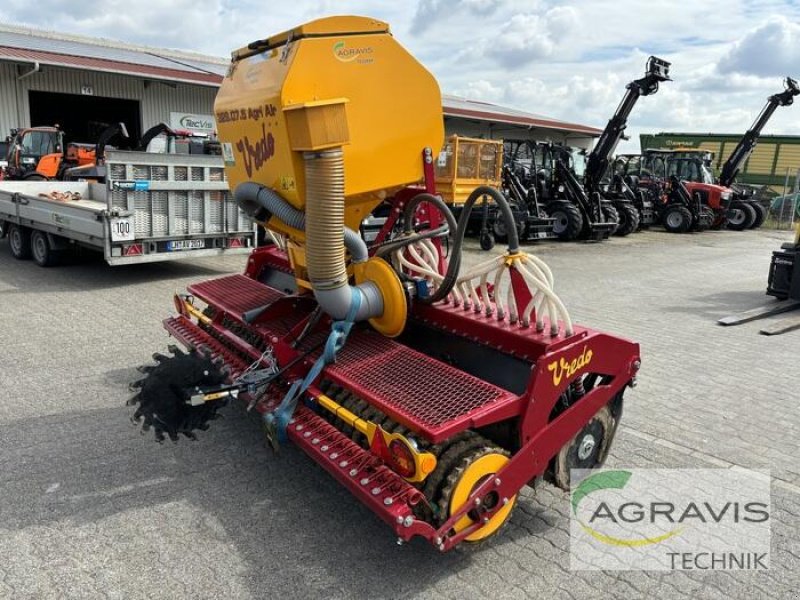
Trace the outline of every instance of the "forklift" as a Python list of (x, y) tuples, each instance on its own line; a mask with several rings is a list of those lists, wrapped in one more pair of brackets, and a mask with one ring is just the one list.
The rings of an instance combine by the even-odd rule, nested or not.
[[(768, 284), (766, 294), (774, 297), (778, 301), (720, 319), (717, 324), (727, 326), (738, 325), (767, 317), (800, 309), (800, 205), (795, 205), (796, 223), (794, 241), (782, 244), (780, 251), (773, 251), (768, 277)], [(800, 313), (772, 322), (760, 329), (760, 333), (764, 335), (776, 335), (800, 329)]]

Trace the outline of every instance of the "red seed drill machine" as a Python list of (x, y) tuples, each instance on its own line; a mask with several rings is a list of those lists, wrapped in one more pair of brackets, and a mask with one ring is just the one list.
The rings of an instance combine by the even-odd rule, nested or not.
[[(229, 181), (240, 206), (265, 227), (275, 243), (253, 250), (244, 273), (194, 284), (174, 299), (178, 315), (164, 320), (164, 327), (187, 351), (171, 346), (171, 355), (154, 354), (155, 364), (141, 368), (146, 377), (134, 383), (135, 420), (161, 440), (206, 429), (220, 407), (236, 397), (261, 414), (271, 444), (295, 443), (391, 527), (401, 542), (420, 535), (445, 552), (463, 541), (479, 543), (507, 522), (522, 487), (542, 477), (568, 490), (571, 468), (596, 468), (606, 458), (622, 413), (624, 391), (634, 383), (640, 364), (638, 344), (574, 324), (553, 288), (553, 273), (544, 262), (520, 249), (509, 205), (495, 188), (476, 187), (457, 221), (434, 190), (433, 167), (444, 139), (440, 91), (434, 77), (393, 38), (386, 23), (363, 17), (332, 17), (314, 21), (237, 50), (216, 100), (215, 111)], [(497, 204), (510, 232), (507, 252), (463, 270), (461, 250), (470, 209), (486, 195)], [(359, 224), (379, 206), (389, 207), (387, 223), (369, 246), (359, 234)]]

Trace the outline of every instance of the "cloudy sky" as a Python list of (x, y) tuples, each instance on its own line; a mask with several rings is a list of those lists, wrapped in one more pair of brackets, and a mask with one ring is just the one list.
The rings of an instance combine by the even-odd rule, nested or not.
[[(34, 12), (30, 0), (4, 0), (0, 20), (11, 23), (226, 56), (232, 49), (318, 17), (336, 14), (362, 14), (390, 22), (394, 35), (436, 75), (444, 92), (490, 101), (549, 116), (603, 127), (621, 99), (627, 82), (641, 75), (650, 53), (671, 61), (673, 82), (663, 84), (658, 94), (641, 100), (632, 113), (628, 132), (633, 139), (619, 149), (636, 150), (640, 131), (744, 132), (770, 95), (781, 90), (785, 75), (800, 76), (800, 3), (796, 0), (705, 0), (694, 2), (671, 0), (575, 0), (567, 3), (542, 0), (338, 0), (162, 0), (139, 5), (129, 0), (103, 0), (101, 13), (94, 3), (39, 0)], [(796, 107), (780, 109), (764, 132), (800, 134), (800, 101)]]

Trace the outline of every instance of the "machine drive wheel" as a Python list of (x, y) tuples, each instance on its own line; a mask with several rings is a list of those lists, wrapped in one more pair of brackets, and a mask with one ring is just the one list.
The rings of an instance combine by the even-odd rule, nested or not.
[(665, 230), (671, 233), (685, 233), (691, 228), (692, 222), (692, 215), (687, 207), (680, 205), (674, 205), (669, 207), (663, 212), (662, 223)]
[(768, 209), (762, 204), (759, 202), (755, 201), (750, 204), (755, 211), (757, 217), (751, 227), (752, 229), (756, 229), (760, 227), (766, 219), (768, 213)]
[(495, 243), (495, 239), (492, 233), (485, 233), (480, 235), (479, 242), (481, 249), (485, 251), (489, 251), (494, 247)]
[(756, 211), (750, 203), (744, 203), (740, 202), (734, 204), (729, 212), (727, 228), (736, 231), (742, 231), (752, 227), (757, 218)]
[(553, 232), (559, 240), (571, 241), (577, 239), (580, 235), (584, 227), (583, 218), (580, 211), (576, 206), (569, 202), (563, 201), (556, 201), (548, 204), (545, 209), (548, 215), (554, 219), (553, 228)]
[[(509, 460), (508, 453), (500, 448), (489, 446), (483, 446), (473, 449), (461, 457), (458, 463), (452, 468), (447, 476), (438, 504), (439, 513), (444, 521), (466, 502), (473, 490), (489, 478), (493, 477)], [(453, 528), (456, 534), (481, 518), (481, 514), (487, 510), (492, 510), (500, 504), (503, 506), (481, 527), (466, 537), (464, 541), (474, 543), (482, 541), (496, 533), (509, 518), (517, 499), (517, 494), (510, 498), (500, 498), (495, 492), (491, 492), (481, 499), (481, 504), (457, 521)]]
[(30, 242), (31, 232), (27, 228), (12, 224), (8, 229), (8, 235), (11, 252), (13, 257), (20, 260), (30, 259), (31, 255), (31, 246)]
[(227, 377), (219, 365), (209, 358), (194, 351), (186, 354), (173, 345), (170, 349), (173, 355), (169, 356), (158, 353), (153, 355), (156, 365), (139, 367), (145, 377), (130, 384), (130, 389), (136, 393), (128, 400), (127, 405), (139, 405), (132, 418), (133, 423), (141, 426), (143, 433), (153, 428), (156, 441), (163, 442), (167, 433), (172, 441), (178, 441), (178, 434), (182, 434), (191, 439), (195, 439), (194, 430), (208, 430), (210, 420), (218, 419), (217, 410), (226, 404), (226, 400), (215, 400), (194, 407), (187, 402), (190, 392), (199, 387), (208, 387), (224, 383)]
[(578, 482), (571, 479), (571, 469), (592, 469), (602, 466), (608, 454), (615, 429), (612, 414), (608, 407), (604, 406), (576, 435), (571, 441), (562, 448), (554, 459), (553, 466), (554, 483), (562, 489), (569, 490), (571, 485)]
[(604, 217), (607, 223), (616, 223), (615, 228), (611, 230), (610, 235), (616, 235), (619, 228), (620, 222), (620, 216), (617, 210), (613, 205), (609, 204), (603, 204), (602, 207)]
[(23, 180), (28, 181), (46, 181), (48, 178), (44, 176), (37, 173), (33, 173), (24, 177)]
[(52, 247), (46, 233), (37, 230), (33, 230), (30, 236), (30, 245), (32, 258), (39, 266), (46, 267), (54, 266), (58, 261), (59, 255)]

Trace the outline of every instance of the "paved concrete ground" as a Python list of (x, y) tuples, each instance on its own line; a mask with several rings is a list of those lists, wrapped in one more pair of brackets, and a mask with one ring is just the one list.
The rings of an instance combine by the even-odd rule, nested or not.
[(243, 258), (113, 269), (94, 259), (47, 270), (11, 259), (6, 242), (0, 243), (0, 568), (0, 597), (5, 598), (477, 598), (787, 598), (800, 595), (800, 488), (798, 390), (800, 332), (769, 338), (757, 335), (757, 324), (725, 329), (715, 325), (716, 318), (762, 303), (770, 252), (789, 234), (770, 232), (718, 232), (678, 237), (652, 231), (598, 245), (542, 245), (537, 251), (555, 270), (558, 290), (577, 321), (640, 341), (644, 363), (639, 386), (627, 395), (626, 414), (608, 465), (659, 467), (741, 466), (772, 469), (774, 514), (772, 570), (760, 573), (680, 572), (569, 572), (567, 496), (548, 486), (525, 493), (508, 527), (487, 546), (440, 555), (422, 542), (398, 547), (388, 529), (299, 451), (290, 447), (276, 457), (264, 449), (256, 420), (233, 409), (196, 443), (160, 446), (138, 434), (128, 423), (127, 382), (136, 376), (134, 368), (168, 343), (159, 321), (171, 311), (171, 294), (190, 282), (241, 270)]

